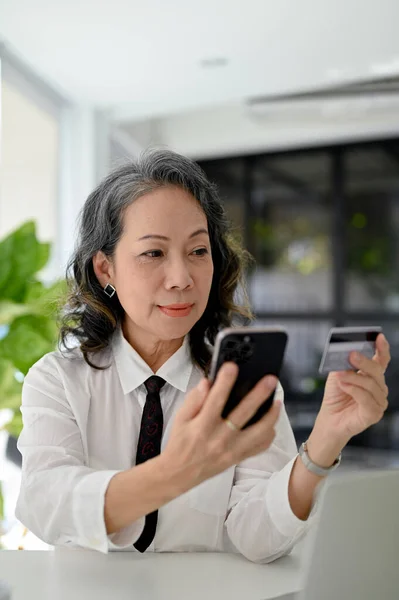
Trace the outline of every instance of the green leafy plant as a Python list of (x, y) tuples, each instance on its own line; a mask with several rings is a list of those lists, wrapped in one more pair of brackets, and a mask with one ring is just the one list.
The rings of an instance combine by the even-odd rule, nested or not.
[(50, 254), (50, 244), (39, 242), (36, 235), (35, 222), (29, 221), (0, 241), (0, 409), (9, 408), (14, 415), (12, 419), (5, 427), (11, 435), (18, 437), (22, 427), (22, 420), (20, 411), (22, 383), (24, 377), (32, 365), (45, 354), (55, 349), (58, 335), (57, 320), (58, 306), (66, 292), (66, 280), (59, 280), (47, 287), (39, 278), (39, 273), (48, 262)]

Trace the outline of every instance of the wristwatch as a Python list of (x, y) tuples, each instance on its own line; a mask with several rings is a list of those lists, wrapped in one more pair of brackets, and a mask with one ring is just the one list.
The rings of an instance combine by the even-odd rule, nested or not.
[(299, 455), (306, 469), (318, 476), (322, 477), (326, 476), (336, 469), (341, 463), (342, 454), (340, 453), (338, 457), (332, 466), (328, 468), (324, 468), (318, 465), (311, 461), (308, 454), (307, 449), (307, 442), (304, 442), (301, 446), (299, 450)]

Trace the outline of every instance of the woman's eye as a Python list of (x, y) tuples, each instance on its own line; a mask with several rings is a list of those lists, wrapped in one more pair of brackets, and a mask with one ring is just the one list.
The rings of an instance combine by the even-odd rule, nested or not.
[(162, 256), (163, 254), (161, 250), (153, 250), (151, 251), (146, 252), (141, 256), (146, 256), (152, 258), (158, 258)]
[(203, 256), (207, 254), (208, 254), (208, 252), (207, 248), (200, 248), (193, 251), (193, 253), (197, 256)]

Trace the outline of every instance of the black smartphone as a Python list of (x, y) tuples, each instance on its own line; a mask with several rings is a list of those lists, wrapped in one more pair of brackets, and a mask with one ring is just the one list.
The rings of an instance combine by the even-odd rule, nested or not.
[[(256, 385), (258, 381), (266, 375), (275, 375), (278, 379), (283, 362), (288, 338), (287, 332), (282, 328), (260, 327), (244, 327), (240, 328), (230, 328), (220, 331), (216, 338), (210, 371), (210, 379), (213, 383), (220, 368), (225, 362), (232, 361), (239, 365), (239, 374), (222, 413), (222, 418), (226, 418), (252, 388)], [(273, 403), (274, 393), (261, 405), (256, 413), (245, 425), (243, 429), (255, 423), (268, 412)]]

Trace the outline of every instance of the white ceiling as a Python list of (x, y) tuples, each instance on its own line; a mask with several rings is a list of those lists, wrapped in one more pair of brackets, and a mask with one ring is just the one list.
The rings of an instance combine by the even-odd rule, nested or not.
[[(399, 74), (399, 0), (168, 0), (34, 0), (0, 0), (0, 36), (11, 50), (49, 83), (75, 101), (110, 109), (118, 120), (136, 120), (242, 100), (251, 97), (315, 89), (345, 82)], [(215, 58), (227, 59), (227, 66), (203, 69), (200, 61)]]

